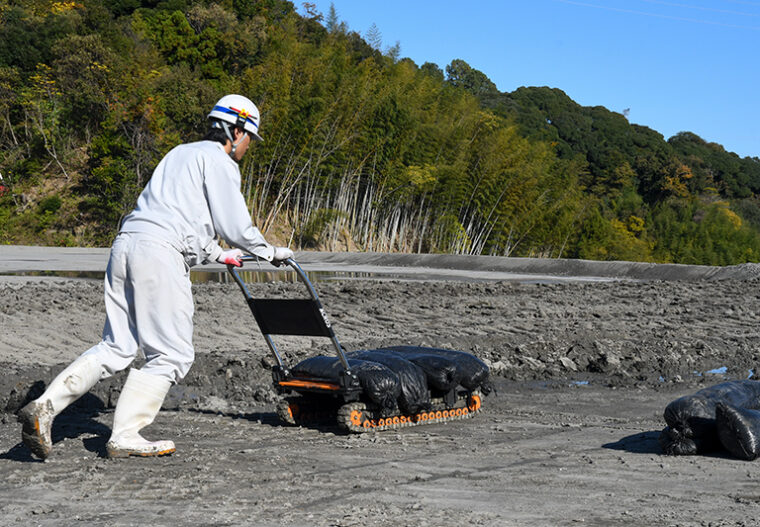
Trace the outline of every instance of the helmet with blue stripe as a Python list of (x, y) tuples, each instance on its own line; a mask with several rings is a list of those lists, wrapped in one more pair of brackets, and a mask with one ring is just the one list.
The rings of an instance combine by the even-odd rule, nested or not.
[(223, 97), (217, 102), (207, 117), (212, 120), (212, 126), (218, 123), (217, 127), (223, 127), (228, 136), (230, 135), (228, 126), (224, 126), (224, 122), (242, 129), (250, 134), (255, 140), (263, 141), (259, 134), (260, 114), (258, 109), (252, 101), (242, 95), (231, 94)]

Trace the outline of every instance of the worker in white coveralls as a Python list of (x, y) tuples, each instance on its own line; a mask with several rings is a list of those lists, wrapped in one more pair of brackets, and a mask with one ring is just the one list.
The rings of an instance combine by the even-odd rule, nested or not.
[[(85, 352), (56, 377), (41, 396), (19, 410), (23, 441), (38, 458), (48, 458), (52, 445), (51, 429), (54, 417), (99, 382), (128, 367), (141, 349), (147, 359), (142, 369), (130, 369), (116, 406), (111, 437), (106, 446), (109, 457), (156, 456), (174, 453), (176, 445), (170, 440), (148, 441), (138, 431), (153, 422), (170, 387), (184, 378), (194, 361), (192, 316), (194, 311), (189, 270), (194, 265), (213, 261), (239, 266), (244, 251), (277, 265), (294, 255), (290, 249), (269, 244), (254, 226), (240, 190), (241, 178), (238, 165), (253, 140), (261, 141), (259, 133), (260, 115), (256, 105), (241, 95), (228, 95), (220, 99), (209, 114), (210, 130), (202, 141), (176, 146), (161, 161), (138, 199), (136, 208), (124, 219), (112, 246), (105, 279), (106, 320), (101, 342)], [(224, 250), (215, 242), (218, 235), (235, 249)]]

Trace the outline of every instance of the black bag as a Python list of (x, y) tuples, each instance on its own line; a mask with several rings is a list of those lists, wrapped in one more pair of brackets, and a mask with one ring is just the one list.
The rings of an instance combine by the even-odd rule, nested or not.
[(416, 365), (424, 372), (429, 387), (440, 392), (448, 392), (454, 388), (459, 384), (460, 378), (456, 364), (448, 358), (430, 353), (418, 352), (420, 353), (404, 353), (403, 357)]
[(760, 456), (760, 411), (742, 408), (726, 403), (717, 403), (716, 408), (716, 426), (719, 439), (722, 446), (738, 459), (753, 460)]
[(362, 350), (347, 354), (353, 359), (372, 361), (383, 365), (389, 368), (398, 376), (400, 383), (400, 394), (398, 400), (399, 407), (406, 413), (413, 414), (422, 411), (427, 411), (431, 408), (430, 395), (425, 374), (420, 367), (396, 353), (385, 350)]
[[(386, 415), (396, 409), (397, 401), (401, 388), (398, 376), (386, 366), (373, 362), (355, 359), (350, 359), (348, 362), (351, 370), (357, 377), (367, 397), (381, 408)], [(334, 382), (338, 381), (340, 373), (345, 370), (338, 357), (317, 356), (303, 360), (292, 369), (293, 374), (297, 376), (316, 377), (330, 380)]]
[(493, 389), (489, 379), (489, 368), (484, 362), (470, 353), (454, 350), (413, 346), (393, 346), (382, 349), (387, 349), (403, 353), (430, 353), (442, 356), (451, 360), (456, 364), (458, 373), (460, 377), (459, 383), (468, 390), (473, 390), (480, 389), (484, 395), (488, 395)]
[(681, 397), (669, 403), (664, 412), (664, 417), (668, 427), (664, 429), (660, 437), (661, 446), (666, 454), (675, 455), (688, 455), (709, 452), (720, 446), (716, 425), (716, 404), (727, 403), (742, 408), (754, 409), (760, 407), (760, 382), (749, 380), (725, 382), (700, 390), (694, 394)]

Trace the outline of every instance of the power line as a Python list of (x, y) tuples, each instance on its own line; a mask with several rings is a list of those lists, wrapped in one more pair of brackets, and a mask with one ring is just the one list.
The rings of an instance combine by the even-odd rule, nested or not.
[(706, 11), (727, 14), (751, 17), (758, 17), (760, 14), (734, 11), (700, 6), (678, 3), (668, 2), (660, 0), (641, 0), (639, 1), (666, 6)]
[(724, 0), (724, 1), (732, 3), (747, 5), (756, 6), (760, 6), (760, 2), (755, 2), (747, 0)]

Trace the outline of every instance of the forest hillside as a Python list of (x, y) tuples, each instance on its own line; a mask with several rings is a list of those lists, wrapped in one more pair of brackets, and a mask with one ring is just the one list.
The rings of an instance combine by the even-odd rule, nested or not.
[(205, 117), (215, 100), (229, 92), (249, 96), (262, 111), (261, 142), (241, 164), (242, 190), (256, 225), (271, 239), (300, 249), (423, 252), (647, 261), (721, 265), (760, 260), (760, 159), (741, 157), (688, 131), (669, 138), (602, 107), (581, 107), (558, 88), (522, 87), (510, 93), (500, 92), (487, 76), (457, 58), (443, 69), (432, 63), (418, 64), (401, 57), (399, 45), (382, 50), (379, 40), (352, 32), (334, 11), (319, 14), (310, 3), (297, 6), (284, 0), (82, 0), (76, 1), (10, 0), (0, 5), (0, 244), (107, 246), (161, 157), (178, 143), (198, 140), (205, 132)]

